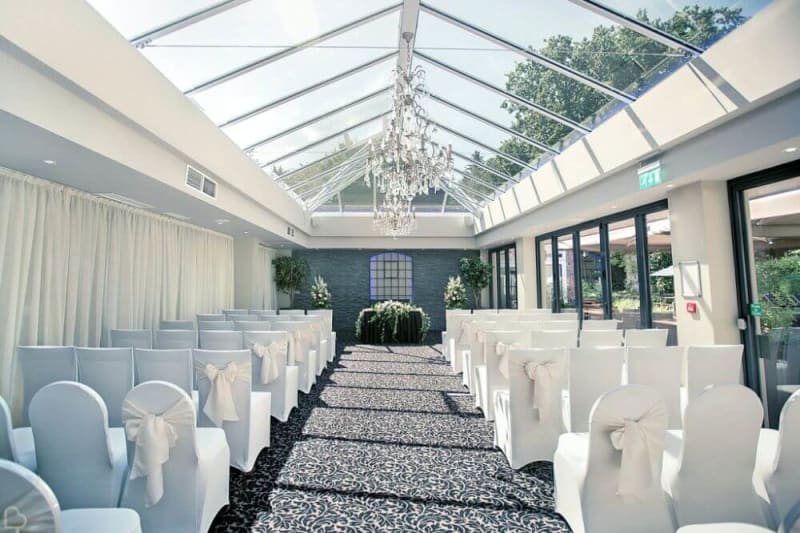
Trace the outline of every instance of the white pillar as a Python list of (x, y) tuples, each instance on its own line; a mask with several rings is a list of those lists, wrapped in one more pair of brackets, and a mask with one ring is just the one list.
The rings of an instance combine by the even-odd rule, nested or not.
[(524, 237), (516, 240), (517, 296), (519, 309), (531, 309), (537, 307), (537, 301), (538, 287), (536, 281), (535, 246), (535, 239), (532, 237)]
[[(736, 344), (741, 341), (736, 322), (738, 318), (735, 275), (727, 188), (725, 181), (696, 182), (674, 190), (668, 194), (671, 227), (677, 319), (678, 341), (680, 345), (701, 344)], [(702, 296), (695, 298), (683, 298), (679, 263), (683, 261), (700, 261)], [(697, 314), (687, 313), (688, 302), (697, 303)]]

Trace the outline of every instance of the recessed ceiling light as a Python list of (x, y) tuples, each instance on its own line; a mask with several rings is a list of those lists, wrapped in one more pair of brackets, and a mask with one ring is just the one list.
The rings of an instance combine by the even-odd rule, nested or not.
[(167, 216), (181, 220), (188, 220), (191, 218), (190, 217), (173, 212), (164, 212), (163, 214)]
[(668, 184), (667, 183), (666, 188), (670, 189), (674, 187), (674, 185), (672, 184)]
[(214, 221), (217, 225), (222, 225), (227, 223), (230, 221), (227, 219), (218, 219)]
[(784, 148), (783, 152), (790, 153), (797, 151), (799, 147), (793, 146), (791, 147)]
[(46, 159), (42, 161), (48, 165), (54, 165), (56, 164), (56, 160)]
[(613, 205), (612, 204), (611, 209), (618, 209), (618, 206), (617, 205)]
[(245, 235), (249, 233), (248, 231), (243, 231), (243, 235), (244, 233)]

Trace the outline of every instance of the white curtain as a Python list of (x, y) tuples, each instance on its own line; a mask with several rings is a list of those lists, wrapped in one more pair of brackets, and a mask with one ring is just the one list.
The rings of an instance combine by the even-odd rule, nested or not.
[(19, 381), (15, 346), (20, 345), (63, 345), (94, 346), (105, 345), (111, 328), (157, 328), (161, 319), (192, 319), (196, 313), (216, 312), (233, 304), (233, 242), (230, 237), (109, 201), (72, 189), (0, 167), (0, 395), (18, 405), (19, 392), (14, 385)]
[(276, 255), (275, 251), (269, 248), (259, 245), (256, 252), (256, 270), (254, 278), (254, 296), (256, 304), (260, 309), (276, 309), (275, 294), (276, 290), (273, 279), (273, 272), (274, 268), (272, 262)]

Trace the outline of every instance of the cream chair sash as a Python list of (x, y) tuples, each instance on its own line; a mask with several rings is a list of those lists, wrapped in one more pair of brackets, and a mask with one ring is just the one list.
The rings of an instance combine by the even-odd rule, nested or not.
[(0, 516), (0, 527), (11, 532), (22, 533), (52, 532), (56, 530), (55, 514), (41, 493), (37, 489), (32, 489), (24, 494), (5, 508)]
[(562, 372), (561, 365), (558, 361), (549, 360), (547, 361), (529, 361), (525, 363), (524, 367), (527, 377), (534, 382), (533, 409), (537, 411), (541, 422), (547, 421), (551, 414), (551, 408), (552, 388), (558, 377)]
[(145, 506), (149, 507), (158, 503), (163, 495), (163, 476), (162, 467), (169, 459), (170, 449), (176, 445), (177, 437), (176, 425), (194, 425), (195, 414), (192, 404), (187, 401), (179, 401), (160, 415), (147, 412), (129, 400), (124, 400), (122, 414), (127, 439), (135, 443), (134, 457), (130, 474), (130, 480), (146, 476)]
[(461, 331), (458, 342), (460, 344), (468, 344), (472, 341), (474, 333), (475, 325), (474, 321), (463, 321), (461, 324)]
[(499, 357), (498, 366), (500, 374), (508, 380), (509, 374), (509, 368), (508, 351), (514, 349), (520, 349), (523, 347), (518, 343), (507, 344), (501, 341), (498, 341), (495, 346), (495, 352)]
[(638, 420), (626, 419), (609, 420), (604, 424), (611, 430), (610, 437), (613, 447), (621, 452), (620, 476), (616, 493), (627, 500), (637, 501), (642, 498), (643, 492), (647, 490), (658, 476), (657, 467), (659, 457), (663, 449), (664, 433), (668, 416), (666, 409), (662, 403), (657, 403), (641, 416)]
[(210, 363), (196, 366), (202, 372), (201, 376), (210, 382), (209, 392), (202, 410), (217, 427), (222, 427), (223, 421), (238, 421), (239, 418), (233, 398), (232, 385), (238, 379), (249, 383), (251, 379), (251, 364), (239, 364), (233, 361), (228, 363), (224, 368), (220, 369)]
[(260, 379), (262, 384), (268, 384), (278, 378), (279, 374), (279, 359), (287, 356), (287, 342), (273, 341), (268, 346), (260, 343), (253, 343), (252, 348), (253, 353), (261, 359)]
[(292, 337), (294, 344), (294, 352), (295, 360), (299, 362), (305, 362), (306, 358), (306, 355), (301, 348), (311, 341), (311, 335), (307, 329), (298, 329), (293, 332)]

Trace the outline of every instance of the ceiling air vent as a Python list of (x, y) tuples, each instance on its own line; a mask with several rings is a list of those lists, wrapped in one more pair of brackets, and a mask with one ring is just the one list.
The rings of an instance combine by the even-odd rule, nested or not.
[(216, 198), (217, 183), (209, 177), (203, 173), (191, 166), (187, 165), (186, 176), (186, 184), (192, 188), (212, 198)]

